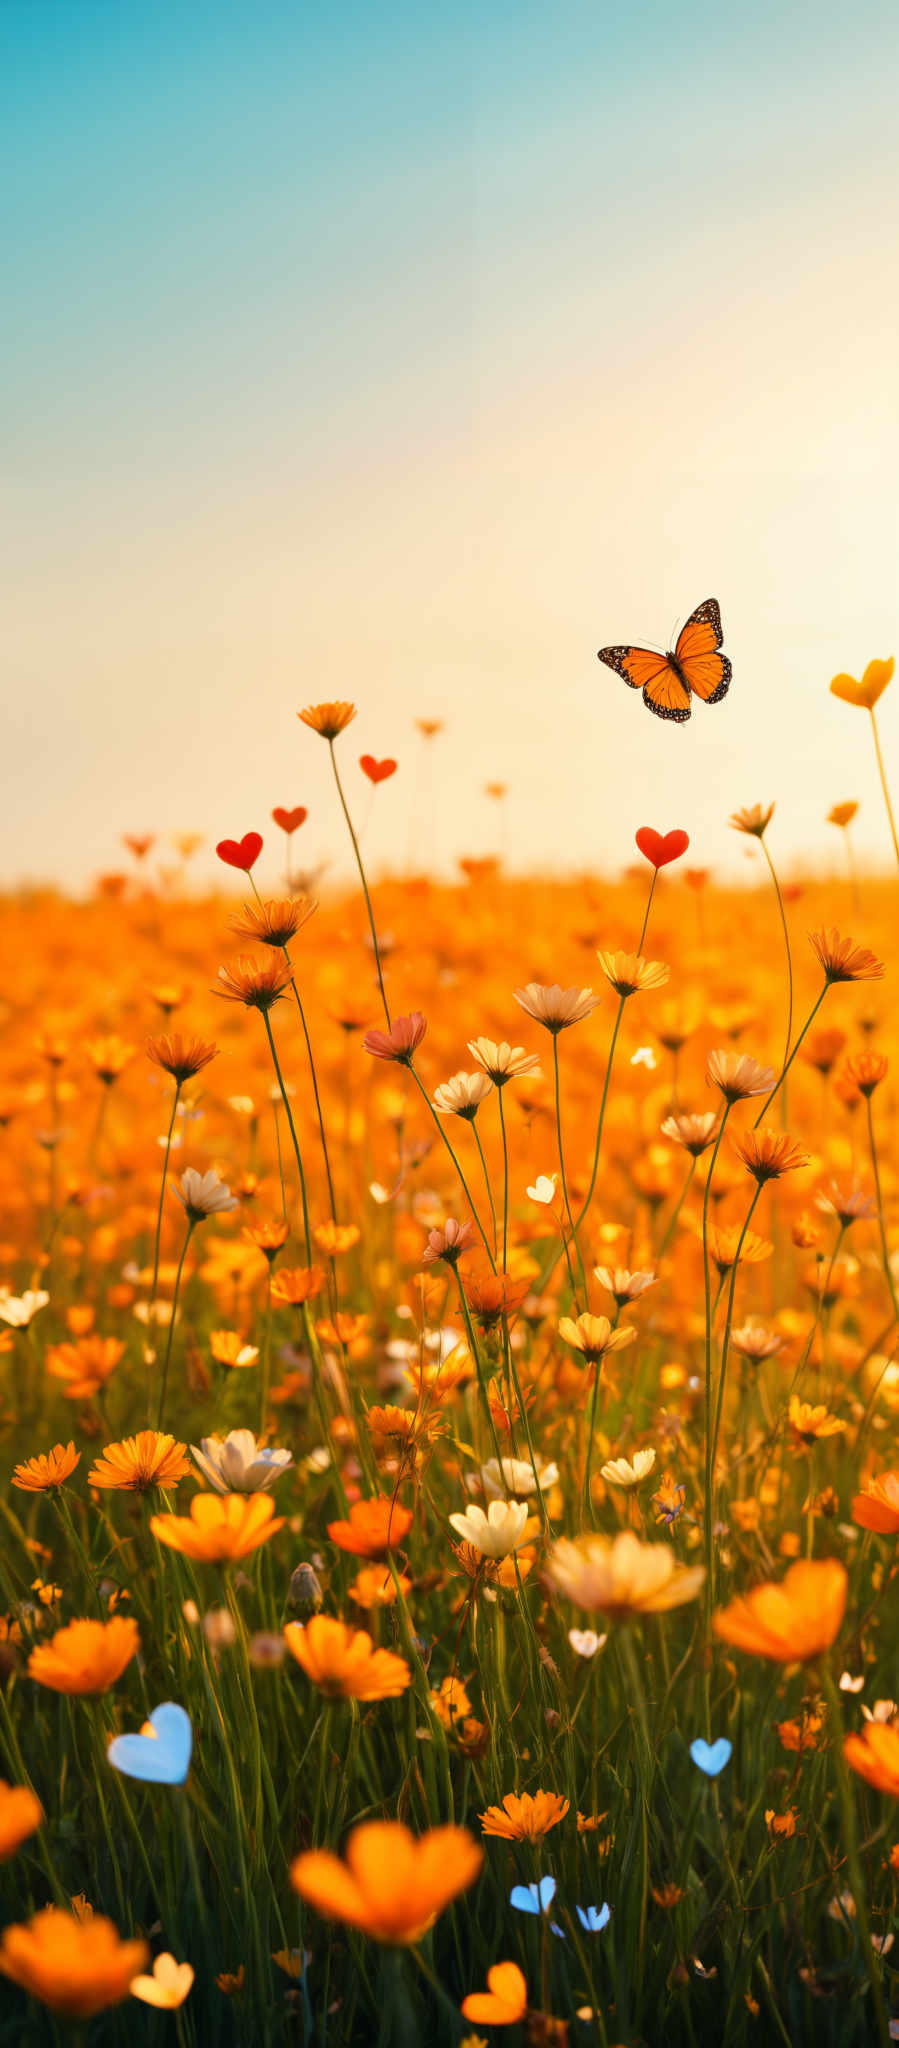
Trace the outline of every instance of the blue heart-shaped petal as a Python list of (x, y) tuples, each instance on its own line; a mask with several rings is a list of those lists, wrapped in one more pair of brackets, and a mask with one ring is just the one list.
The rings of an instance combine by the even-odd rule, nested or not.
[(156, 1708), (148, 1718), (154, 1734), (128, 1734), (114, 1738), (107, 1750), (108, 1761), (123, 1774), (148, 1782), (175, 1785), (184, 1783), (188, 1774), (192, 1748), (192, 1731), (189, 1717), (183, 1707), (167, 1701)]
[(717, 1777), (727, 1764), (732, 1754), (732, 1744), (727, 1738), (719, 1737), (711, 1746), (702, 1738), (695, 1739), (690, 1746), (690, 1754), (693, 1761), (704, 1774), (711, 1778)]
[(611, 1910), (607, 1902), (598, 1908), (592, 1905), (586, 1908), (576, 1905), (577, 1915), (582, 1927), (587, 1931), (593, 1933), (601, 1932), (608, 1924), (611, 1916)]
[(550, 1875), (545, 1875), (538, 1883), (525, 1886), (515, 1886), (510, 1893), (510, 1904), (517, 1910), (532, 1914), (538, 1914), (548, 1910), (556, 1891), (556, 1879)]

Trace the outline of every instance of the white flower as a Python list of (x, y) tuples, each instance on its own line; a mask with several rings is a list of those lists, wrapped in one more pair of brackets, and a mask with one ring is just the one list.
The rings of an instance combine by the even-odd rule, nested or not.
[(558, 1175), (554, 1174), (551, 1176), (539, 1175), (534, 1186), (529, 1186), (526, 1191), (529, 1198), (542, 1205), (550, 1205), (554, 1199)]
[(656, 1451), (652, 1448), (636, 1450), (632, 1463), (622, 1457), (611, 1461), (601, 1467), (601, 1475), (608, 1484), (625, 1488), (630, 1488), (639, 1484), (653, 1469), (656, 1459)]
[(27, 1328), (35, 1314), (47, 1304), (50, 1298), (48, 1293), (40, 1290), (27, 1290), (20, 1298), (6, 1293), (0, 1300), (0, 1318), (13, 1328)]
[[(480, 1478), (486, 1497), (491, 1501), (505, 1499), (508, 1493), (527, 1497), (537, 1492), (537, 1480), (541, 1491), (546, 1491), (558, 1481), (559, 1474), (557, 1464), (544, 1462), (537, 1454), (535, 1458), (537, 1478), (530, 1460), (503, 1458), (501, 1468), (496, 1458), (492, 1459), (480, 1468)], [(470, 1477), (465, 1481), (472, 1490), (478, 1484), (477, 1479)]]
[(847, 1671), (843, 1671), (839, 1681), (839, 1687), (840, 1691), (856, 1694), (862, 1690), (865, 1682), (864, 1675), (855, 1678)]
[(599, 1634), (592, 1630), (580, 1630), (574, 1627), (568, 1630), (568, 1640), (577, 1655), (586, 1658), (592, 1658), (597, 1652), (603, 1648), (608, 1639), (607, 1633)]
[(231, 1211), (238, 1206), (237, 1198), (231, 1195), (229, 1187), (221, 1181), (212, 1169), (201, 1175), (195, 1168), (188, 1168), (182, 1173), (180, 1186), (173, 1186), (173, 1192), (183, 1204), (190, 1219), (195, 1222), (203, 1219), (211, 1214)]
[(178, 1964), (171, 1953), (163, 1952), (154, 1958), (152, 1975), (141, 1974), (132, 1979), (129, 1988), (132, 1996), (151, 2006), (167, 2009), (177, 2009), (188, 1996), (194, 1981), (194, 1970), (188, 1962)]
[(652, 1048), (648, 1046), (638, 1048), (631, 1058), (630, 1063), (634, 1067), (643, 1066), (650, 1071), (655, 1071), (657, 1064), (656, 1058)]
[(886, 1724), (891, 1723), (899, 1714), (899, 1706), (895, 1701), (888, 1699), (877, 1699), (874, 1704), (873, 1711), (862, 1704), (862, 1713), (866, 1720)]
[(528, 1514), (526, 1503), (496, 1499), (490, 1502), (487, 1514), (476, 1504), (471, 1504), (464, 1513), (454, 1513), (449, 1518), (450, 1524), (459, 1536), (486, 1557), (497, 1559), (507, 1556), (517, 1548), (522, 1541)]
[(202, 1449), (191, 1446), (193, 1458), (209, 1483), (218, 1493), (235, 1492), (249, 1493), (269, 1490), (286, 1467), (292, 1463), (292, 1455), (288, 1450), (258, 1447), (254, 1433), (247, 1429), (234, 1429), (224, 1441), (214, 1436), (202, 1440)]

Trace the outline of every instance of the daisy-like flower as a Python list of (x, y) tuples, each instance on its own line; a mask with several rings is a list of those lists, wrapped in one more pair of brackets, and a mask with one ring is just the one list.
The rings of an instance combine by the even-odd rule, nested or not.
[(101, 1489), (144, 1492), (154, 1487), (168, 1489), (190, 1473), (191, 1468), (184, 1444), (176, 1442), (173, 1436), (148, 1429), (120, 1442), (110, 1444), (88, 1473), (88, 1485)]
[(390, 1651), (373, 1648), (371, 1635), (363, 1630), (356, 1630), (339, 1620), (319, 1613), (304, 1626), (298, 1622), (288, 1622), (284, 1629), (284, 1639), (288, 1649), (310, 1679), (326, 1697), (374, 1701), (401, 1696), (411, 1682), (411, 1671), (405, 1660)]
[[(536, 1452), (533, 1466), (530, 1460), (504, 1457), (501, 1462), (494, 1457), (481, 1466), (479, 1476), (486, 1498), (490, 1501), (504, 1500), (509, 1496), (531, 1497), (537, 1490), (538, 1482), (540, 1490), (545, 1492), (559, 1481), (559, 1469), (556, 1463), (547, 1461)], [(470, 1479), (466, 1483), (471, 1487), (478, 1482)]]
[(300, 1306), (320, 1293), (325, 1283), (325, 1273), (321, 1267), (314, 1266), (307, 1268), (282, 1268), (272, 1279), (272, 1300), (296, 1307)]
[(238, 1207), (238, 1200), (211, 1169), (201, 1175), (195, 1168), (186, 1168), (181, 1176), (180, 1185), (172, 1183), (172, 1191), (182, 1203), (190, 1221), (196, 1224), (206, 1219), (209, 1215), (229, 1212)]
[(758, 803), (741, 809), (732, 814), (729, 821), (732, 828), (748, 836), (762, 838), (774, 812), (775, 804), (773, 802), (766, 806)]
[(584, 1312), (575, 1319), (564, 1317), (559, 1320), (558, 1331), (564, 1342), (582, 1353), (589, 1362), (596, 1362), (609, 1353), (625, 1348), (635, 1340), (637, 1333), (632, 1326), (625, 1325), (613, 1326), (608, 1318)]
[(613, 1296), (619, 1308), (639, 1298), (656, 1283), (656, 1275), (648, 1270), (631, 1272), (622, 1268), (609, 1269), (603, 1266), (596, 1266), (593, 1273), (602, 1287)]
[(233, 1492), (220, 1497), (215, 1494), (199, 1493), (191, 1500), (189, 1517), (182, 1517), (169, 1513), (155, 1515), (150, 1520), (150, 1532), (162, 1543), (186, 1556), (203, 1561), (231, 1561), (248, 1555), (268, 1540), (283, 1526), (284, 1517), (274, 1517), (274, 1503), (269, 1494), (258, 1491), (249, 1495)]
[(429, 1233), (426, 1247), (422, 1255), (422, 1264), (427, 1265), (441, 1260), (454, 1267), (466, 1250), (470, 1248), (476, 1237), (475, 1226), (469, 1222), (461, 1223), (450, 1217), (442, 1227), (433, 1229)]
[(568, 987), (564, 989), (557, 984), (544, 985), (534, 982), (514, 991), (514, 999), (533, 1020), (541, 1024), (554, 1036), (590, 1016), (601, 999), (589, 988)]
[(304, 708), (297, 714), (301, 721), (316, 733), (330, 741), (337, 737), (356, 716), (356, 708), (354, 704), (343, 700), (336, 700)]
[(774, 1069), (763, 1066), (752, 1057), (729, 1049), (719, 1049), (709, 1053), (706, 1070), (707, 1081), (717, 1086), (727, 1102), (731, 1104), (761, 1094), (769, 1093), (775, 1082)]
[(502, 1087), (512, 1080), (529, 1074), (534, 1075), (541, 1073), (539, 1055), (529, 1054), (521, 1047), (514, 1047), (505, 1041), (497, 1043), (484, 1037), (468, 1042), (468, 1050), (475, 1061), (496, 1087)]
[(234, 1002), (266, 1012), (278, 1001), (282, 999), (291, 981), (293, 971), (289, 964), (273, 955), (269, 959), (259, 960), (251, 956), (240, 956), (232, 968), (220, 967), (218, 971), (219, 986), (212, 992)]
[(327, 1524), (328, 1536), (340, 1549), (350, 1554), (372, 1559), (382, 1558), (390, 1550), (402, 1544), (412, 1525), (413, 1514), (398, 1501), (384, 1496), (377, 1496), (371, 1499), (352, 1502), (348, 1520), (338, 1520)]
[(0, 1779), (0, 1860), (8, 1859), (42, 1824), (44, 1819), (43, 1810), (35, 1794), (26, 1786), (12, 1786)]
[(464, 1291), (469, 1310), (484, 1332), (495, 1328), (504, 1316), (512, 1316), (528, 1295), (531, 1282), (527, 1279), (517, 1280), (505, 1271), (467, 1274), (464, 1279)]
[(767, 1329), (761, 1325), (746, 1324), (732, 1330), (731, 1343), (739, 1355), (758, 1362), (775, 1355), (781, 1350), (784, 1341), (781, 1334)]
[(70, 1342), (64, 1342), (48, 1347), (45, 1362), (48, 1375), (63, 1382), (64, 1397), (71, 1399), (90, 1399), (104, 1386), (124, 1354), (125, 1346), (121, 1340), (92, 1334)]
[(201, 1449), (191, 1445), (192, 1455), (204, 1478), (216, 1493), (254, 1494), (270, 1490), (281, 1475), (293, 1462), (292, 1453), (288, 1449), (266, 1448), (258, 1445), (254, 1433), (248, 1429), (239, 1428), (231, 1431), (224, 1440), (214, 1435), (201, 1440)]
[(851, 1508), (852, 1518), (857, 1525), (881, 1534), (899, 1535), (899, 1472), (892, 1470), (866, 1481), (862, 1491), (854, 1497)]
[(873, 1720), (867, 1721), (861, 1735), (852, 1733), (845, 1736), (843, 1745), (845, 1758), (852, 1768), (875, 1788), (899, 1799), (899, 1729), (890, 1722), (882, 1723)]
[(866, 1098), (870, 1098), (886, 1077), (890, 1063), (885, 1055), (874, 1052), (863, 1052), (848, 1059), (846, 1063), (845, 1074), (851, 1084)]
[(539, 1841), (566, 1817), (570, 1807), (569, 1800), (555, 1793), (539, 1790), (534, 1795), (509, 1793), (503, 1799), (501, 1806), (490, 1806), (480, 1817), (484, 1834), (512, 1841)]
[(426, 1034), (428, 1024), (422, 1013), (415, 1011), (404, 1016), (396, 1017), (388, 1031), (374, 1030), (367, 1032), (363, 1041), (363, 1049), (375, 1058), (407, 1066), (411, 1065), (414, 1053)]
[(848, 1228), (854, 1221), (871, 1219), (877, 1213), (875, 1200), (856, 1186), (849, 1190), (841, 1189), (837, 1181), (831, 1181), (826, 1188), (818, 1191), (815, 1196), (815, 1206), (823, 1213), (836, 1217), (844, 1229)]
[(460, 1069), (448, 1081), (437, 1086), (433, 1098), (433, 1105), (439, 1115), (456, 1115), (473, 1123), (481, 1104), (492, 1090), (493, 1082), (486, 1072), (470, 1073)]
[(750, 1230), (743, 1231), (739, 1224), (710, 1226), (707, 1235), (709, 1255), (721, 1278), (731, 1270), (739, 1255), (740, 1265), (763, 1263), (773, 1254), (772, 1242), (762, 1238)]
[(106, 1086), (111, 1086), (135, 1056), (135, 1047), (128, 1044), (114, 1034), (90, 1042), (86, 1049), (98, 1079)]
[(810, 944), (822, 966), (827, 984), (882, 979), (886, 968), (869, 949), (857, 947), (851, 939), (842, 937), (835, 927), (808, 934)]
[(788, 1134), (778, 1132), (766, 1126), (760, 1126), (735, 1143), (735, 1151), (759, 1186), (808, 1165), (808, 1156)]
[(41, 1644), (32, 1650), (28, 1662), (29, 1676), (49, 1689), (69, 1695), (103, 1694), (116, 1682), (141, 1645), (137, 1624), (133, 1618), (116, 1615), (106, 1622), (84, 1619), (75, 1620), (56, 1632), (49, 1642)]
[(75, 1450), (74, 1442), (70, 1441), (67, 1445), (57, 1444), (49, 1453), (36, 1456), (15, 1467), (12, 1476), (12, 1484), (21, 1490), (36, 1492), (51, 1491), (61, 1487), (80, 1462), (80, 1453)]
[(830, 1648), (842, 1624), (849, 1580), (844, 1566), (836, 1559), (821, 1561), (802, 1561), (789, 1568), (782, 1583), (765, 1582), (713, 1615), (713, 1632), (718, 1638), (752, 1654), (785, 1664), (808, 1661)]
[(154, 1958), (152, 1974), (138, 1974), (132, 1980), (129, 1987), (131, 1995), (143, 2003), (160, 2009), (176, 2010), (184, 2003), (194, 1983), (194, 1970), (188, 1962), (179, 1964), (170, 1952), (162, 1952)]
[(450, 1525), (462, 1540), (490, 1559), (501, 1559), (513, 1553), (523, 1541), (528, 1515), (527, 1505), (513, 1500), (493, 1499), (486, 1512), (473, 1502), (464, 1513), (457, 1512), (449, 1516)]
[(171, 1075), (180, 1085), (197, 1074), (218, 1055), (218, 1048), (211, 1042), (184, 1036), (179, 1032), (147, 1039), (145, 1046), (146, 1056), (155, 1064)]
[(323, 1915), (357, 1928), (384, 1944), (402, 1946), (417, 1943), (448, 1904), (477, 1880), (483, 1866), (483, 1851), (466, 1830), (450, 1826), (437, 1827), (417, 1839), (399, 1822), (371, 1821), (352, 1829), (347, 1841), (344, 1861), (326, 1850), (312, 1850), (300, 1855), (291, 1865), (291, 1884), (304, 1900)]
[(49, 1293), (42, 1290), (26, 1290), (22, 1296), (14, 1296), (6, 1292), (0, 1295), (0, 1320), (14, 1328), (27, 1328), (35, 1315), (49, 1303)]
[[(260, 1356), (258, 1347), (245, 1343), (239, 1333), (226, 1330), (211, 1332), (209, 1343), (212, 1356), (217, 1362), (231, 1368), (244, 1368), (254, 1365)], [(273, 1283), (272, 1296), (275, 1300), (275, 1283)]]
[(602, 970), (610, 984), (622, 998), (653, 990), (665, 985), (670, 977), (670, 968), (662, 962), (645, 959), (641, 955), (622, 951), (598, 951), (597, 956)]
[(546, 1577), (553, 1590), (589, 1612), (602, 1611), (622, 1619), (632, 1614), (666, 1612), (696, 1597), (706, 1577), (703, 1566), (683, 1567), (667, 1544), (644, 1544), (629, 1530), (611, 1539), (591, 1534), (573, 1540), (561, 1538), (550, 1549), (545, 1568)]
[(632, 1462), (622, 1457), (608, 1462), (601, 1467), (601, 1476), (608, 1484), (625, 1489), (631, 1489), (640, 1484), (654, 1468), (656, 1461), (656, 1452), (652, 1447), (636, 1450)]
[(230, 927), (238, 936), (275, 948), (284, 948), (313, 915), (318, 906), (315, 900), (305, 895), (295, 899), (268, 900), (259, 905), (245, 904), (242, 913), (229, 919)]
[(846, 1427), (845, 1422), (830, 1414), (825, 1405), (811, 1405), (793, 1394), (789, 1403), (789, 1426), (797, 1440), (807, 1446), (816, 1441), (843, 1433)]
[(692, 1157), (697, 1158), (712, 1144), (718, 1130), (718, 1117), (715, 1111), (697, 1114), (677, 1113), (669, 1115), (661, 1124), (661, 1134), (669, 1140), (682, 1146)]
[(33, 1916), (29, 1922), (7, 1926), (0, 1943), (0, 1972), (62, 2018), (82, 2022), (126, 1999), (132, 1981), (149, 1959), (149, 1947), (143, 1939), (121, 1940), (112, 1921), (96, 1913), (87, 1920), (49, 1906)]

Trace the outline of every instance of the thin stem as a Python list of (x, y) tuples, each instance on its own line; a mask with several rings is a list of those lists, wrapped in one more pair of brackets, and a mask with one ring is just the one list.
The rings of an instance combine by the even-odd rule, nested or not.
[(887, 783), (884, 764), (880, 746), (878, 730), (873, 706), (869, 707), (877, 761), (889, 822), (895, 855), (899, 864), (899, 840)]
[(158, 1209), (154, 1248), (154, 1258), (151, 1297), (151, 1311), (156, 1299), (160, 1258), (161, 1233), (164, 1198), (172, 1139), (182, 1084), (177, 1077), (170, 1121), (168, 1129)]
[(502, 1265), (504, 1273), (507, 1267), (508, 1216), (509, 1202), (509, 1166), (507, 1137), (503, 1105), (503, 1086), (499, 1084), (496, 1090), (498, 1102), (500, 1126), (502, 1138), (504, 1175), (503, 1184), (503, 1226), (502, 1249)]
[(705, 1560), (706, 1569), (705, 1590), (706, 1619), (708, 1624), (711, 1610), (711, 1591), (713, 1536), (711, 1457), (712, 1427), (712, 1325), (711, 1280), (708, 1247), (708, 1215), (711, 1185), (719, 1150), (732, 1104), (727, 1101), (714, 1145), (704, 1190), (702, 1217), (702, 1237), (705, 1313)]
[(311, 1241), (306, 1186), (300, 1150), (289, 1101), (278, 1059), (268, 1011), (264, 1009), (262, 1012), (278, 1083), (292, 1139), (300, 1180), (306, 1250), (308, 1266), (312, 1263)]
[(161, 1431), (162, 1427), (173, 1338), (182, 1273), (187, 1252), (196, 1224), (194, 1217), (189, 1216), (187, 1230), (178, 1265), (172, 1302), (162, 1374), (156, 1425), (157, 1431)]
[(612, 1034), (596, 1133), (593, 1164), (589, 1186), (580, 1212), (577, 1219), (577, 1228), (584, 1221), (592, 1199), (597, 1176), (606, 1106), (616, 1044), (626, 1000), (626, 996), (621, 996)]
[(449, 1153), (462, 1187), (472, 1215), (484, 1244), (491, 1267), (496, 1270), (495, 1262), (487, 1237), (475, 1206), (462, 1168), (455, 1152), (447, 1136), (442, 1123), (416, 1070), (410, 1059), (407, 1063), (408, 1069), (431, 1114), (445, 1147)]
[(785, 1081), (788, 1072), (804, 1040), (830, 985), (826, 979), (824, 984), (778, 1078), (766, 1099), (755, 1121), (754, 1129), (758, 1127), (775, 1096)]
[(878, 1222), (885, 1276), (895, 1316), (899, 1321), (899, 1309), (891, 1267), (886, 1233), (884, 1209), (877, 1152), (875, 1143), (873, 1123), (872, 1100), (870, 1094), (865, 1095), (869, 1143), (876, 1194)]
[(659, 872), (659, 868), (654, 868), (642, 926), (636, 949), (638, 955), (642, 954), (642, 948), (645, 938)]
[(841, 1699), (826, 1658), (822, 1658), (819, 1669), (823, 1690), (828, 1703), (830, 1723), (834, 1737), (831, 1747), (836, 1772), (849, 1886), (855, 1907), (855, 1920), (874, 2004), (877, 2036), (882, 2048), (887, 2048), (891, 2038), (884, 1998), (881, 1974), (873, 1949), (867, 1912), (864, 1880), (859, 1855), (855, 1808), (849, 1770), (843, 1748), (844, 1736)]
[(497, 1222), (494, 1201), (485, 1157), (475, 1119), (470, 1119), (481, 1164), (487, 1197), (491, 1215), (493, 1232), (494, 1255), (497, 1251)]
[(584, 1264), (570, 1203), (564, 1157), (561, 1120), (558, 1033), (554, 1032), (552, 1036), (555, 1092), (555, 1106), (559, 1163), (566, 1211), (580, 1271), (584, 1294), (585, 1307), (589, 1307), (588, 1289)]
[[(792, 1030), (793, 1002), (793, 977), (792, 958), (787, 920), (779, 882), (765, 837), (761, 835), (760, 841), (769, 869), (775, 890), (782, 924), (787, 963), (788, 983), (788, 1013), (784, 1057), (784, 1072), (788, 1061)], [(786, 1104), (784, 1098), (784, 1118), (786, 1118)]]
[(391, 1030), (391, 1019), (384, 985), (380, 954), (372, 907), (359, 846), (346, 801), (338, 770), (333, 737), (328, 741), (335, 780), (341, 804), (353, 847), (367, 910), (376, 964), (378, 983), (388, 1029)]

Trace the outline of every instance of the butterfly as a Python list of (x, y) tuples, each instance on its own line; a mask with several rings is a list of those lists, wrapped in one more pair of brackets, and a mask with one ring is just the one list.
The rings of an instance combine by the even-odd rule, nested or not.
[(683, 723), (690, 717), (692, 693), (710, 705), (721, 701), (729, 687), (732, 673), (731, 662), (721, 653), (722, 631), (718, 600), (708, 598), (690, 615), (678, 636), (674, 649), (666, 654), (638, 646), (611, 646), (598, 651), (598, 659), (616, 671), (633, 688), (641, 688), (645, 705), (659, 717)]

